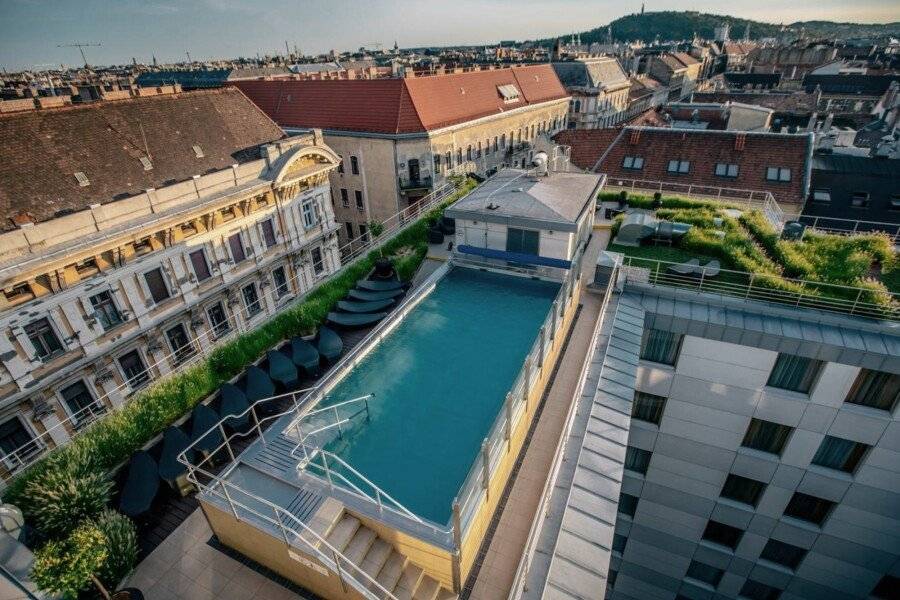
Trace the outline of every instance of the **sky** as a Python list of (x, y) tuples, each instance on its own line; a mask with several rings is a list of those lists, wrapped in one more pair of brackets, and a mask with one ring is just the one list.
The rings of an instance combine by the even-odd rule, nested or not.
[[(587, 30), (605, 24), (623, 15), (640, 11), (641, 0), (453, 0), (449, 2), (379, 0), (0, 0), (0, 66), (9, 70), (82, 62), (77, 48), (59, 48), (58, 44), (99, 43), (103, 46), (85, 48), (89, 62), (96, 65), (129, 63), (132, 57), (147, 63), (154, 53), (160, 62), (184, 60), (188, 51), (194, 60), (284, 53), (285, 41), (306, 53), (324, 53), (331, 49), (348, 50), (380, 43), (389, 48), (396, 40), (402, 48), (432, 45), (488, 44), (511, 39), (534, 39)], [(645, 10), (694, 10), (719, 14), (727, 7), (733, 16), (775, 22), (817, 19), (876, 23), (900, 20), (899, 0), (738, 0), (725, 4), (718, 0), (647, 0)]]

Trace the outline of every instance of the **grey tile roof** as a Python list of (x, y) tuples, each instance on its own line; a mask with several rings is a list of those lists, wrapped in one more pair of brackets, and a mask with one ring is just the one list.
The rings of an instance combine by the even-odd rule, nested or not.
[(504, 169), (448, 209), (445, 213), (448, 217), (479, 220), (504, 224), (564, 231), (576, 231), (576, 221), (588, 205), (592, 205), (601, 181), (601, 176), (589, 174), (569, 173), (553, 173), (549, 177), (537, 178), (520, 169)]
[(612, 544), (622, 479), (644, 318), (644, 310), (639, 301), (626, 295), (617, 298), (615, 318), (603, 324), (597, 343), (606, 342), (602, 361), (591, 365), (588, 376), (591, 387), (586, 386), (582, 397), (589, 402), (589, 412), (556, 542), (551, 556), (542, 598), (547, 599), (603, 598), (612, 549)]
[(567, 86), (601, 88), (610, 89), (630, 85), (630, 80), (623, 70), (617, 59), (609, 57), (553, 63), (553, 67), (563, 84)]

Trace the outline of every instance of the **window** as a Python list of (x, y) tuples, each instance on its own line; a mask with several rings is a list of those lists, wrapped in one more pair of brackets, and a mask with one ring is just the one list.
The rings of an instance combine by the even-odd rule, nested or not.
[(809, 393), (823, 365), (823, 361), (783, 353), (779, 353), (777, 359), (768, 379), (767, 386), (802, 393)]
[(855, 208), (867, 208), (869, 205), (869, 199), (870, 197), (868, 192), (854, 192), (851, 197), (851, 206)]
[(272, 277), (276, 295), (279, 299), (289, 293), (289, 286), (284, 267), (283, 266), (279, 266), (272, 271)]
[(752, 419), (742, 442), (742, 446), (769, 453), (780, 455), (793, 428), (776, 423), (753, 418)]
[(275, 231), (273, 219), (267, 219), (261, 222), (261, 227), (266, 248), (270, 248), (276, 245), (277, 241)]
[(93, 315), (97, 320), (105, 332), (112, 328), (121, 323), (123, 319), (113, 300), (111, 293), (107, 290), (94, 295), (89, 298), (93, 312)]
[(355, 199), (356, 209), (360, 212), (364, 212), (364, 206), (362, 192), (356, 189), (355, 194)]
[(830, 190), (826, 189), (815, 189), (812, 194), (812, 202), (819, 204), (829, 204), (831, 201), (831, 195)]
[(441, 154), (433, 154), (433, 171), (435, 175), (440, 174), (441, 160)]
[(350, 157), (351, 165), (351, 173), (358, 176), (359, 172), (358, 159), (355, 155)]
[(470, 161), (473, 160), (473, 150), (471, 145), (468, 145), (466, 151), (466, 160)]
[(447, 151), (445, 155), (445, 161), (446, 169), (451, 169), (453, 165), (452, 164), (452, 153), (451, 151)]
[(900, 395), (900, 375), (868, 369), (862, 369), (856, 379), (845, 401), (851, 403), (888, 411), (892, 411)]
[(766, 170), (766, 179), (770, 181), (787, 182), (791, 181), (791, 171), (789, 168), (779, 167), (768, 167)]
[(258, 314), (263, 310), (257, 293), (256, 284), (254, 283), (250, 283), (242, 288), (241, 292), (245, 308), (249, 317), (252, 317)]
[(737, 164), (717, 163), (715, 166), (715, 175), (721, 177), (736, 178), (739, 172), (739, 168)]
[(345, 171), (344, 164), (344, 160), (342, 156), (340, 156), (340, 161), (339, 161), (337, 169), (338, 173), (343, 174)]
[[(40, 446), (23, 424), (19, 417), (14, 417), (5, 422), (0, 425), (0, 449), (7, 458), (8, 461), (22, 460), (39, 450)], [(8, 456), (15, 453), (14, 457)]]
[(184, 325), (179, 323), (166, 331), (166, 336), (175, 359), (180, 362), (185, 360), (195, 353), (195, 349), (188, 339)]
[(721, 491), (720, 496), (755, 507), (767, 484), (755, 480), (733, 474), (729, 474)]
[(627, 537), (623, 535), (619, 534), (614, 534), (612, 547), (612, 551), (623, 555), (627, 542)]
[(536, 256), (539, 254), (539, 231), (525, 230), (509, 227), (508, 226), (507, 231), (506, 251), (511, 252)]
[(670, 173), (675, 173), (684, 174), (689, 172), (690, 168), (690, 161), (675, 160), (671, 160), (668, 162), (667, 171)]
[(314, 248), (312, 248), (311, 253), (313, 267), (315, 275), (321, 275), (324, 270), (323, 258), (321, 250), (318, 246)]
[(203, 249), (198, 249), (189, 254), (190, 261), (198, 282), (202, 282), (211, 277), (210, 268)]
[(507, 138), (505, 133), (500, 136), (500, 148), (502, 149), (506, 149), (507, 142)]
[(642, 474), (646, 474), (652, 454), (650, 451), (637, 448), (629, 445), (626, 450), (625, 463), (624, 468)]
[(76, 425), (80, 425), (105, 412), (105, 406), (94, 398), (83, 381), (80, 380), (60, 390), (60, 394)]
[(214, 333), (218, 337), (223, 335), (231, 329), (223, 305), (219, 302), (207, 308), (207, 314)]
[(652, 423), (659, 425), (666, 401), (666, 397), (635, 391), (632, 412), (632, 417), (636, 419)]
[(724, 575), (724, 570), (693, 560), (692, 560), (687, 570), (686, 577), (709, 585), (716, 588)]
[(638, 497), (622, 492), (619, 497), (618, 512), (626, 515), (630, 517), (634, 517), (639, 499)]
[(645, 329), (642, 338), (642, 342), (640, 359), (668, 365), (675, 365), (682, 341), (683, 335), (655, 329)]
[(825, 520), (835, 504), (834, 502), (799, 492), (795, 492), (784, 511), (784, 515), (806, 521), (820, 526)]
[(84, 172), (75, 172), (74, 175), (80, 187), (86, 187), (90, 185), (90, 181)]
[(349, 222), (345, 222), (345, 227), (347, 236), (351, 241), (354, 237), (353, 224)]
[(457, 149), (456, 161), (457, 165), (458, 165), (462, 164), (463, 160), (463, 156), (461, 147)]
[(243, 262), (247, 258), (242, 238), (241, 233), (237, 232), (228, 237), (228, 244), (233, 262), (236, 264)]
[(341, 200), (342, 207), (349, 208), (350, 205), (348, 191), (346, 188), (341, 188), (340, 190)]
[(369, 240), (367, 226), (360, 223), (359, 228), (360, 238), (361, 238), (363, 242), (368, 243)]
[(310, 197), (303, 200), (301, 207), (302, 218), (304, 227), (306, 230), (314, 227), (320, 223), (317, 201), (317, 197)]
[(622, 166), (624, 169), (635, 170), (642, 170), (644, 163), (644, 158), (637, 156), (626, 156), (623, 160)]
[(826, 435), (812, 460), (812, 464), (853, 474), (869, 447), (869, 445), (832, 436)]
[(42, 318), (28, 324), (24, 328), (25, 333), (31, 342), (36, 352), (36, 356), (39, 360), (44, 361), (54, 357), (63, 352), (63, 347), (48, 318)]
[(739, 593), (740, 596), (753, 600), (777, 600), (781, 594), (781, 590), (748, 578), (743, 585)]
[(713, 543), (727, 547), (733, 550), (736, 548), (742, 537), (744, 532), (738, 528), (716, 521), (710, 520), (707, 525), (702, 535), (702, 539)]
[(760, 558), (767, 561), (778, 564), (793, 570), (797, 568), (807, 552), (805, 549), (770, 538), (761, 553)]
[(133, 388), (139, 387), (149, 380), (149, 373), (144, 364), (144, 362), (138, 350), (133, 350), (118, 358), (120, 367), (128, 384)]
[(896, 592), (900, 587), (900, 577), (889, 575), (884, 575), (872, 591), (870, 596), (885, 600), (896, 599)]
[(900, 194), (891, 194), (888, 209), (891, 211), (900, 211)]

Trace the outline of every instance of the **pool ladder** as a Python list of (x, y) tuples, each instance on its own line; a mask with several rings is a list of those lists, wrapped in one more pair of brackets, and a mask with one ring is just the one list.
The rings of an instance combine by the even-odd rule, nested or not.
[[(375, 399), (374, 393), (362, 396), (310, 411), (297, 417), (283, 431), (295, 433), (298, 441), (291, 451), (291, 455), (299, 459), (298, 469), (304, 469), (315, 456), (319, 454), (319, 450), (335, 437), (331, 437), (324, 441), (320, 440), (322, 434), (327, 432), (332, 433), (336, 432), (336, 437), (342, 438), (345, 427), (364, 413), (366, 421), (370, 420), (369, 400)], [(303, 424), (314, 424), (314, 429), (304, 430)]]

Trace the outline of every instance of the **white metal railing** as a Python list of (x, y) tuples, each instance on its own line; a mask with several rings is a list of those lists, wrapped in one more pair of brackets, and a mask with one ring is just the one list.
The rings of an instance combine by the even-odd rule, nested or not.
[(531, 565), (533, 561), (544, 522), (549, 514), (553, 491), (566, 458), (566, 446), (574, 424), (578, 406), (578, 400), (582, 395), (590, 366), (596, 350), (595, 340), (607, 318), (615, 320), (618, 305), (614, 314), (607, 317), (605, 313), (613, 291), (619, 268), (616, 266), (605, 291), (600, 305), (598, 318), (591, 339), (589, 350), (578, 376), (576, 389), (573, 395), (574, 400), (570, 403), (566, 418), (554, 452), (553, 459), (540, 498), (539, 504), (534, 514), (523, 552), (513, 579), (508, 600), (516, 600), (525, 590)]
[[(0, 457), (0, 461), (4, 468), (0, 469), (0, 481), (7, 482), (15, 475), (38, 461), (47, 451), (66, 444), (89, 428), (91, 423), (107, 414), (123, 408), (135, 393), (145, 389), (145, 385), (133, 386), (133, 379), (118, 385), (95, 400), (95, 404), (85, 407), (38, 433), (27, 442)], [(268, 300), (267, 293), (271, 296), (270, 306), (276, 306), (281, 310), (300, 301), (332, 278), (337, 276), (372, 251), (380, 247), (407, 227), (415, 223), (422, 214), (440, 205), (461, 188), (450, 182), (446, 182), (414, 204), (389, 217), (382, 224), (384, 229), (379, 236), (362, 235), (350, 241), (338, 249), (341, 257), (341, 266), (330, 274), (315, 281), (301, 294), (297, 293), (289, 303), (281, 304), (284, 299), (278, 297), (274, 288), (269, 292), (262, 291), (261, 300)], [(246, 307), (239, 306), (235, 314), (225, 311), (227, 330), (222, 327), (210, 328), (189, 340), (190, 346), (196, 350), (188, 360), (172, 360), (182, 349), (169, 352), (146, 367), (141, 377), (153, 378), (153, 369), (159, 370), (162, 365), (175, 364), (165, 376), (176, 374), (197, 363), (220, 345), (246, 330), (244, 324), (257, 315), (250, 314)], [(299, 270), (289, 279), (289, 283), (298, 287), (304, 283)], [(111, 399), (121, 392), (125, 397), (121, 403), (113, 403)]]
[[(343, 434), (342, 426), (364, 411), (368, 422), (369, 418), (369, 400), (374, 399), (375, 394), (369, 394), (323, 407), (309, 410), (297, 416), (285, 427), (285, 431), (293, 429), (296, 433), (299, 441), (295, 449), (299, 449), (306, 439), (325, 431), (330, 431), (337, 428), (339, 436)], [(303, 424), (310, 422), (314, 419), (320, 422), (324, 417), (325, 423), (312, 423), (314, 429), (303, 432)], [(349, 410), (348, 416), (342, 416), (342, 412)], [(328, 421), (329, 417), (333, 420)], [(293, 450), (292, 455), (296, 454)]]
[(457, 545), (466, 536), (482, 499), (488, 492), (491, 478), (505, 453), (511, 452), (511, 433), (528, 411), (528, 398), (535, 383), (549, 366), (546, 361), (559, 335), (562, 319), (570, 305), (581, 276), (580, 266), (584, 248), (583, 245), (578, 251), (570, 269), (566, 275), (537, 336), (523, 362), (522, 366), (505, 398), (504, 405), (482, 443), (481, 451), (469, 471), (453, 503), (452, 509), (454, 534), (457, 538)]
[(616, 177), (608, 177), (606, 184), (606, 190), (629, 190), (633, 192), (656, 193), (654, 192), (678, 194), (685, 197), (717, 201), (750, 209), (759, 209), (777, 231), (781, 231), (786, 220), (785, 212), (770, 192), (766, 191), (693, 184), (686, 184), (653, 180), (645, 180)]
[(894, 245), (900, 244), (900, 224), (883, 222), (846, 219), (831, 217), (800, 214), (791, 216), (791, 220), (796, 220), (804, 224), (811, 229), (831, 234), (846, 235), (877, 233), (886, 233)]
[(745, 300), (753, 300), (783, 305), (892, 321), (900, 321), (900, 296), (891, 292), (788, 278), (772, 274), (717, 269), (713, 272), (703, 268), (698, 273), (684, 274), (673, 271), (671, 267), (678, 267), (679, 263), (627, 256), (623, 260), (622, 272), (627, 282), (657, 286), (674, 287), (701, 292), (732, 296)]

